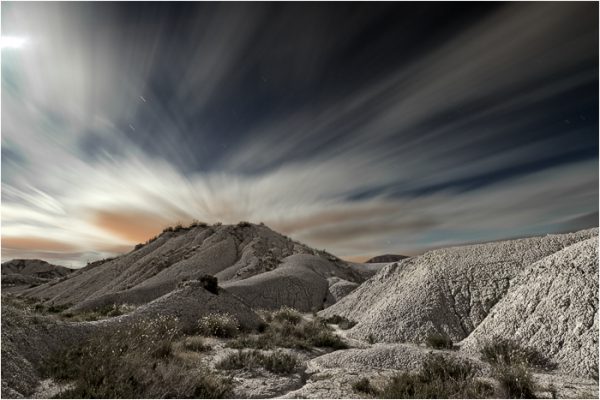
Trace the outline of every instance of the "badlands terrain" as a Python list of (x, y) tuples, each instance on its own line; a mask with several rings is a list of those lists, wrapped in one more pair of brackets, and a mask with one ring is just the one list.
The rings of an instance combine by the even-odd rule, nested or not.
[(2, 265), (2, 397), (207, 398), (375, 398), (382, 397), (598, 398), (598, 229), (433, 250), (414, 257), (387, 255), (364, 264), (347, 262), (276, 233), (265, 226), (243, 222), (236, 225), (204, 224), (170, 228), (128, 253), (72, 271), (37, 260), (15, 260)]

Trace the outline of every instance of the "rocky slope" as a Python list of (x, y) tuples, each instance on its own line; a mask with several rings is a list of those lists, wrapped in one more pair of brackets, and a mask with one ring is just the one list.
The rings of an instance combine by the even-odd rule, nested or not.
[[(347, 263), (327, 253), (315, 250), (281, 235), (262, 225), (242, 223), (228, 226), (217, 225), (213, 226), (200, 225), (165, 232), (147, 244), (129, 253), (105, 262), (88, 266), (71, 274), (66, 280), (43, 285), (24, 292), (26, 296), (45, 299), (52, 304), (73, 304), (73, 310), (93, 309), (110, 304), (145, 304), (174, 290), (179, 282), (198, 278), (205, 274), (217, 276), (220, 284), (231, 288), (232, 292), (239, 293), (236, 287), (241, 285), (245, 288), (255, 285), (261, 289), (253, 289), (267, 292), (280, 290), (280, 286), (297, 288), (295, 294), (289, 295), (284, 304), (294, 304), (301, 309), (322, 309), (328, 294), (328, 277), (336, 276), (352, 282), (360, 283), (365, 279), (353, 264)], [(311, 292), (316, 288), (320, 288), (319, 295), (306, 302), (304, 293)], [(283, 304), (261, 302), (264, 307), (278, 307)], [(294, 255), (306, 255), (305, 259), (287, 258)], [(276, 296), (271, 299), (276, 302), (280, 298)], [(324, 271), (315, 273), (319, 268)]]
[[(104, 331), (113, 332), (141, 320), (175, 316), (181, 329), (191, 332), (201, 317), (210, 314), (231, 314), (250, 340), (265, 326), (257, 309), (275, 309), (284, 305), (308, 312), (302, 317), (310, 321), (315, 317), (307, 311), (329, 306), (318, 314), (325, 317), (340, 315), (358, 323), (348, 331), (337, 325), (332, 325), (350, 349), (282, 349), (296, 356), (300, 363), (292, 373), (285, 375), (247, 368), (231, 372), (234, 397), (333, 398), (357, 398), (365, 396), (352, 388), (358, 379), (368, 377), (376, 385), (384, 383), (399, 371), (414, 371), (430, 353), (442, 353), (447, 357), (468, 361), (482, 378), (490, 379), (491, 366), (481, 360), (478, 352), (482, 343), (495, 337), (510, 338), (545, 355), (559, 367), (554, 371), (534, 371), (537, 396), (570, 397), (597, 396), (597, 381), (592, 380), (598, 369), (598, 228), (573, 233), (441, 249), (389, 264), (365, 281), (373, 269), (339, 260), (328, 253), (315, 251), (261, 226), (243, 223), (235, 226), (201, 226), (165, 232), (153, 241), (113, 260), (95, 263), (64, 278), (22, 292), (27, 296), (46, 299), (46, 304), (74, 304), (62, 316), (37, 314), (37, 304), (24, 311), (2, 301), (2, 397), (31, 396), (40, 382), (39, 363), (48, 354)], [(174, 357), (197, 360), (210, 367), (239, 350), (227, 347), (227, 339), (211, 338), (208, 352), (185, 351), (176, 343)], [(71, 322), (65, 314), (115, 304), (137, 304), (127, 314), (91, 322)], [(432, 332), (446, 334), (459, 344), (460, 350), (434, 350), (419, 344)], [(198, 277), (207, 273), (219, 277), (219, 294), (207, 291)]]
[[(340, 281), (351, 283), (348, 280), (357, 280), (352, 269), (342, 269), (328, 260), (318, 256), (305, 254), (298, 254), (286, 258), (278, 268), (246, 279), (226, 282), (223, 287), (243, 299), (252, 307), (258, 309), (275, 309), (285, 305), (304, 312), (321, 309), (334, 303), (343, 293), (340, 289)], [(354, 285), (358, 286), (354, 281)]]
[(2, 275), (13, 274), (17, 274), (45, 279), (51, 279), (68, 275), (74, 270), (62, 266), (54, 265), (42, 260), (32, 259), (13, 259), (13, 260), (5, 262), (1, 264), (1, 271)]
[[(455, 341), (463, 340), (485, 319), (495, 305), (507, 295), (514, 286), (516, 277), (531, 267), (534, 263), (571, 245), (598, 236), (598, 228), (568, 234), (554, 235), (434, 250), (417, 257), (390, 264), (343, 299), (320, 313), (323, 317), (341, 315), (359, 323), (349, 332), (352, 337), (388, 342), (422, 341), (430, 334), (435, 332), (447, 335)], [(593, 279), (593, 270), (587, 277)]]
[(508, 293), (491, 311), (485, 319), (464, 342), (463, 347), (475, 351), (479, 348), (481, 343), (494, 337), (513, 339), (524, 346), (536, 349), (569, 374), (581, 376), (592, 376), (598, 372), (598, 237), (579, 242), (540, 260), (515, 278)]

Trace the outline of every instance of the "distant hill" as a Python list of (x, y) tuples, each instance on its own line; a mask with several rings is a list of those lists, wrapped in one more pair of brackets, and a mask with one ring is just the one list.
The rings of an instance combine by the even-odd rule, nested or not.
[(28, 288), (46, 283), (55, 279), (64, 277), (74, 271), (74, 270), (61, 266), (51, 264), (45, 261), (36, 259), (14, 259), (1, 264), (1, 278), (2, 290), (6, 292), (13, 292), (22, 290)]
[(396, 262), (410, 257), (408, 256), (392, 254), (386, 254), (382, 255), (376, 256), (366, 261), (365, 263), (385, 263)]
[(45, 279), (51, 279), (68, 275), (75, 270), (61, 266), (55, 265), (39, 259), (15, 259), (8, 261), (1, 264), (1, 275), (17, 274)]

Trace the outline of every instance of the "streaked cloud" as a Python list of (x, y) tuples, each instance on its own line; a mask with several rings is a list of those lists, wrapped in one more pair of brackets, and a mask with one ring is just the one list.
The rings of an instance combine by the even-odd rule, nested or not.
[[(28, 255), (78, 265), (119, 252), (156, 234), (166, 225), (198, 219), (208, 222), (262, 221), (282, 233), (353, 260), (383, 253), (415, 253), (431, 247), (588, 227), (598, 219), (598, 36), (597, 3), (521, 3), (485, 5), (289, 5), (193, 4), (14, 3), (2, 6), (2, 35), (27, 38), (26, 47), (2, 49), (2, 259)], [(439, 27), (447, 12), (471, 15)]]

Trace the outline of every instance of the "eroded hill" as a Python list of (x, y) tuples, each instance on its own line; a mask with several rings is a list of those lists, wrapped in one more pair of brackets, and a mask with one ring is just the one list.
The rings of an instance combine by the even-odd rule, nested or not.
[(73, 306), (73, 310), (89, 310), (112, 304), (145, 304), (174, 290), (179, 282), (196, 279), (207, 274), (217, 277), (220, 284), (253, 304), (257, 304), (258, 299), (252, 293), (259, 292), (264, 295), (260, 305), (264, 308), (276, 308), (286, 304), (302, 311), (320, 310), (335, 300), (329, 292), (330, 278), (356, 283), (362, 283), (364, 271), (357, 271), (356, 265), (345, 262), (330, 254), (312, 249), (275, 232), (265, 226), (246, 223), (235, 225), (199, 225), (165, 232), (144, 246), (138, 246), (134, 251), (99, 264), (83, 268), (70, 275), (68, 279), (39, 286), (23, 293), (27, 296), (43, 299), (52, 304)]

